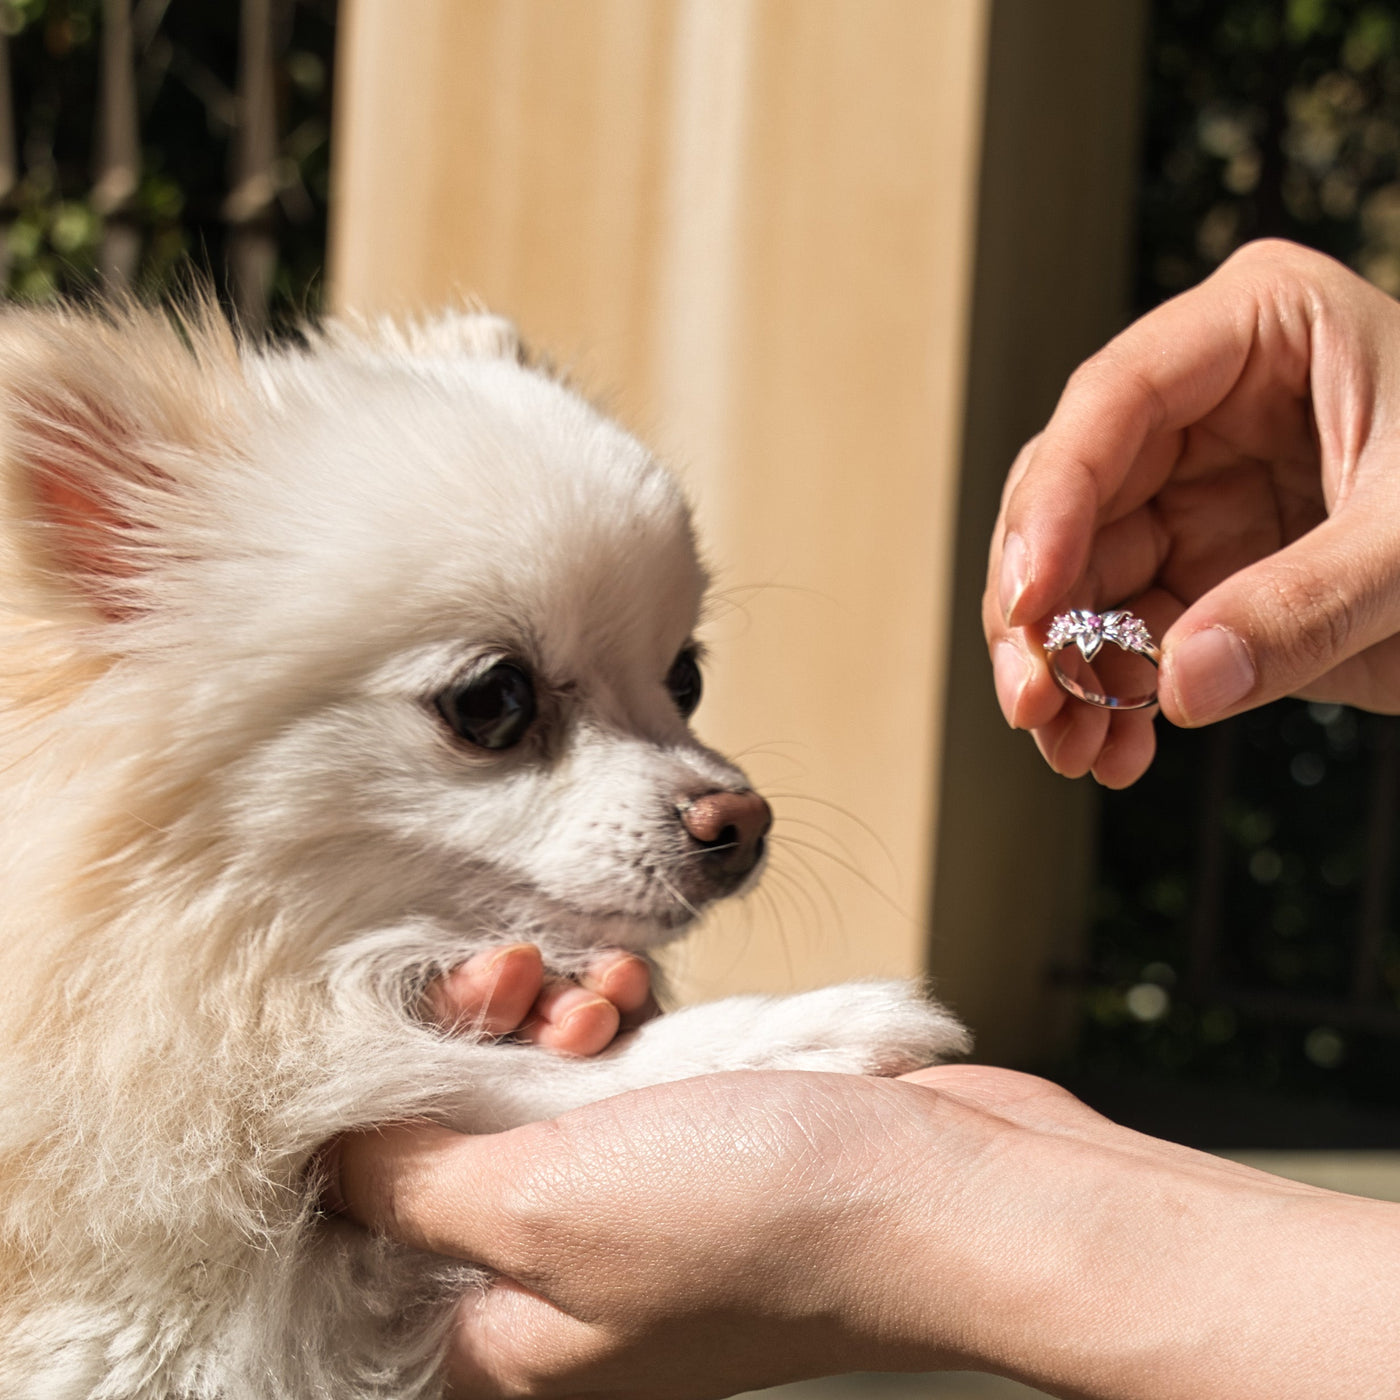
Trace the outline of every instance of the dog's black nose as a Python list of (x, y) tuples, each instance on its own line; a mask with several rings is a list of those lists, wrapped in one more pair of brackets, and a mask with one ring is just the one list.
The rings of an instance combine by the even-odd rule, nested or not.
[(729, 876), (742, 876), (752, 870), (763, 855), (766, 834), (772, 825), (772, 811), (766, 800), (752, 790), (732, 791), (718, 790), (701, 794), (678, 803), (679, 818), (690, 837), (706, 851), (706, 862), (714, 870)]

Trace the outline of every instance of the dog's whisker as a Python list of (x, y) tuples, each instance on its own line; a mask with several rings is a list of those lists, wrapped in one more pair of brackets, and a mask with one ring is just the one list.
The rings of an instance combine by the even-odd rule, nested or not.
[(784, 916), (783, 899), (800, 927), (813, 929), (820, 932), (826, 927), (827, 915), (811, 890), (791, 872), (779, 869), (769, 872), (775, 877), (770, 884), (765, 884), (761, 891), (766, 897), (773, 912), (780, 936), (788, 937), (788, 925)]
[[(805, 802), (821, 806), (852, 823), (867, 835), (878, 848), (893, 870), (897, 868), (895, 858), (883, 836), (872, 824), (841, 804), (824, 798), (801, 792), (770, 791), (768, 795), (771, 800), (786, 802)], [(792, 818), (785, 816), (784, 822)]]
[(833, 833), (819, 823), (785, 813), (781, 820), (780, 835), (793, 826), (800, 826), (819, 836), (827, 838), (837, 847), (845, 858), (854, 862), (858, 860), (857, 853), (846, 843)]
[(893, 912), (906, 919), (911, 917), (908, 910), (902, 907), (899, 902), (856, 865), (825, 848), (790, 835), (784, 835), (775, 839), (775, 844), (790, 848), (800, 848), (829, 861), (845, 871), (864, 886)]
[(714, 853), (737, 849), (739, 842), (727, 842), (698, 849), (660, 857), (654, 857), (651, 862), (652, 866), (667, 865), (675, 865), (690, 861), (701, 860)]
[[(825, 900), (828, 913), (838, 930), (841, 923), (839, 902), (819, 873), (802, 852), (790, 843), (784, 842), (780, 848), (782, 854), (797, 862), (810, 882)], [(803, 890), (813, 902), (814, 913), (820, 921), (820, 907), (816, 903), (816, 896), (808, 886), (792, 872), (784, 870), (776, 861), (773, 867), (797, 888)]]
[(685, 896), (659, 869), (654, 872), (657, 880), (676, 901), (695, 919), (700, 919), (700, 911)]
[[(808, 746), (795, 741), (770, 740), (756, 742), (733, 752), (732, 757), (736, 760), (744, 760), (755, 757), (765, 757), (779, 760), (802, 767), (803, 766), (797, 755), (807, 751)], [(765, 792), (769, 790), (765, 784)]]

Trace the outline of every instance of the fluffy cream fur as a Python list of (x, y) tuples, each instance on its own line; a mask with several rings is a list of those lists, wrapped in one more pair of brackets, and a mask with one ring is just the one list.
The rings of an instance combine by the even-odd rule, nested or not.
[[(416, 1015), (424, 983), (486, 943), (530, 938), (564, 971), (600, 944), (644, 949), (677, 935), (709, 893), (689, 881), (675, 804), (685, 793), (744, 787), (742, 773), (694, 740), (662, 683), (695, 623), (704, 583), (683, 498), (641, 446), (558, 383), (522, 362), (511, 327), (496, 318), (458, 312), (421, 326), (335, 326), (296, 350), (243, 354), (216, 314), (125, 311), (8, 314), (0, 327), (0, 1087), (0, 1394), (10, 1400), (86, 1397), (405, 1397), (436, 1394), (439, 1342), (450, 1301), (473, 1276), (317, 1216), (314, 1150), (342, 1129), (421, 1113), (489, 1131), (648, 1082), (745, 1065), (888, 1071), (962, 1047), (962, 1032), (948, 1016), (898, 985), (854, 986), (787, 1000), (736, 999), (667, 1016), (591, 1062), (434, 1030)], [(527, 742), (502, 753), (474, 751), (447, 731), (431, 700), (456, 678), (508, 655), (535, 675), (541, 714)]]

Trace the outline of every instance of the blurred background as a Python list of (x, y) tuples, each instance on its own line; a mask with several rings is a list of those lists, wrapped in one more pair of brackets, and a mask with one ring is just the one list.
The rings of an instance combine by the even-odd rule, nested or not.
[(1044, 420), (1068, 371), (1131, 317), (1199, 280), (1247, 238), (1282, 234), (1328, 252), (1400, 295), (1400, 4), (1361, 0), (239, 0), (6, 0), (0, 7), (0, 267), (11, 297), (34, 302), (114, 284), (157, 295), (204, 271), (252, 336), (292, 334), (299, 319), (333, 309), (415, 313), (470, 295), (508, 313), (583, 385), (677, 465), (695, 498), (718, 590), (706, 631), (714, 654), (701, 732), (742, 758), (780, 812), (767, 887), (677, 957), (681, 995), (807, 986), (850, 975), (927, 975), (976, 1028), (983, 1057), (1048, 1071), (1121, 1120), (1215, 1149), (1400, 1148), (1400, 942), (1395, 929), (1397, 722), (1330, 706), (1284, 702), (1201, 734), (1162, 730), (1152, 774), (1122, 795), (1053, 778), (996, 714), (977, 613), (987, 529), (1013, 452)]

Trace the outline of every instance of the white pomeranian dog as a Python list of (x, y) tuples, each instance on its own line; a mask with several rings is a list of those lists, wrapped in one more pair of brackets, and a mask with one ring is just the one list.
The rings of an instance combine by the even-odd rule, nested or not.
[(646, 951), (676, 937), (709, 902), (747, 887), (761, 865), (769, 811), (738, 769), (696, 741), (686, 723), (700, 691), (693, 633), (705, 583), (681, 492), (641, 445), (524, 357), (507, 322), (460, 312), (417, 326), (330, 327), (294, 349), (244, 353), (213, 311), (8, 313), (0, 322), (0, 998), (0, 1395), (6, 1400), (354, 1400), (436, 1395), (445, 1321), (472, 1272), (394, 1246), (317, 1212), (316, 1150), (344, 1129), (425, 1114), (473, 1132), (500, 1129), (648, 1083), (746, 1066), (893, 1073), (965, 1048), (962, 1029), (903, 984), (858, 984), (785, 999), (736, 998), (659, 1018), (591, 1060), (432, 1026), (421, 1014), (425, 986), (487, 945), (534, 941), (557, 973), (575, 972), (602, 946)]

